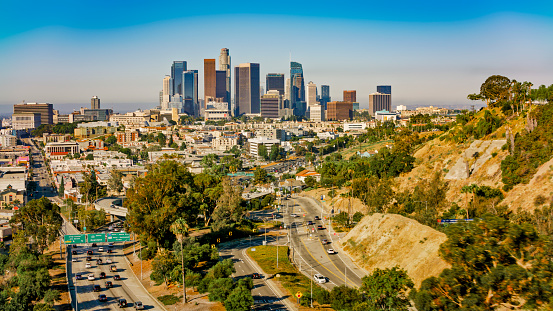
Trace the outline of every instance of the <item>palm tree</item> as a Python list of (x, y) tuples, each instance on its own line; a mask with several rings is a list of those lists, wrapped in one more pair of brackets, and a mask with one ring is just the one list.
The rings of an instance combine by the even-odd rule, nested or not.
[(183, 245), (184, 237), (188, 236), (189, 229), (189, 225), (187, 224), (186, 220), (182, 218), (178, 218), (171, 226), (171, 230), (176, 236), (180, 243), (181, 247), (181, 263), (182, 267), (183, 289), (183, 300), (185, 304), (187, 302), (186, 291), (186, 278), (184, 264), (184, 254)]

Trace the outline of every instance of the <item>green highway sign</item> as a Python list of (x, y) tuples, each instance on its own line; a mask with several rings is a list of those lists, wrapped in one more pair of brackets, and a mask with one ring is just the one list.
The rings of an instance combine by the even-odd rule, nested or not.
[(97, 243), (106, 242), (106, 238), (104, 233), (99, 233), (101, 234), (87, 234), (87, 237), (88, 243)]
[(64, 243), (67, 244), (84, 244), (85, 242), (85, 235), (83, 234), (79, 234), (81, 235), (64, 235)]
[(117, 242), (130, 241), (130, 234), (123, 232), (115, 232), (113, 233), (108, 233), (107, 236), (107, 241), (110, 242)]

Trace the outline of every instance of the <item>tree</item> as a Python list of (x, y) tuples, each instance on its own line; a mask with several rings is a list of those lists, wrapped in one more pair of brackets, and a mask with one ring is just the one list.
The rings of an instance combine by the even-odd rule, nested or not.
[(88, 153), (85, 158), (85, 160), (94, 160), (94, 155), (92, 153)]
[(169, 228), (177, 218), (183, 217), (191, 227), (197, 223), (200, 202), (195, 199), (194, 194), (197, 190), (192, 175), (184, 165), (172, 160), (166, 160), (153, 165), (146, 176), (136, 178), (134, 184), (127, 192), (126, 204), (128, 208), (127, 220), (133, 232), (142, 235), (142, 239), (155, 241), (159, 245), (166, 247), (172, 245), (175, 238)]
[(217, 301), (224, 302), (233, 290), (234, 283), (232, 279), (227, 277), (223, 278), (217, 278), (211, 281), (208, 289), (209, 293), (208, 297), (210, 301)]
[(309, 176), (305, 178), (305, 181), (304, 181), (308, 188), (309, 187), (315, 187), (315, 186), (317, 182), (312, 176)]
[(94, 201), (98, 198), (105, 196), (106, 194), (105, 188), (99, 184), (96, 178), (96, 173), (94, 169), (91, 169), (88, 173), (86, 172), (83, 173), (84, 177), (84, 182), (80, 188), (80, 191), (84, 198), (88, 203), (92, 203)]
[(187, 303), (186, 292), (186, 276), (185, 271), (184, 258), (183, 243), (184, 239), (188, 234), (189, 227), (185, 219), (181, 218), (177, 218), (171, 227), (172, 232), (174, 233), (178, 240), (180, 244), (181, 248), (181, 261), (182, 269), (183, 291), (183, 299), (184, 303)]
[(204, 173), (201, 173), (194, 176), (194, 183), (197, 188), (197, 192), (193, 194), (195, 198), (200, 204), (199, 208), (204, 220), (204, 226), (209, 226), (212, 219), (212, 215), (217, 203), (217, 201), (221, 195), (222, 189), (220, 179), (216, 176)]
[(108, 187), (113, 191), (120, 193), (123, 189), (124, 186), (122, 181), (123, 175), (120, 171), (116, 169), (112, 169), (110, 172), (110, 177), (108, 181)]
[(216, 207), (213, 213), (213, 222), (212, 230), (217, 231), (228, 226), (232, 223), (240, 222), (245, 213), (245, 209), (242, 205), (243, 200), (241, 195), (242, 191), (241, 187), (237, 185), (233, 185), (231, 178), (225, 177), (222, 181), (222, 191), (217, 203)]
[(509, 94), (509, 90), (511, 86), (511, 82), (509, 78), (499, 75), (493, 75), (488, 77), (485, 82), (481, 85), (480, 92), (481, 97), (485, 99), (489, 108), (495, 106), (491, 103), (507, 98)]
[(352, 310), (354, 306), (362, 301), (362, 297), (356, 288), (351, 288), (344, 285), (336, 286), (332, 289), (330, 295), (331, 305), (334, 310), (341, 311), (347, 311)]
[(150, 278), (155, 281), (160, 281), (161, 278), (165, 284), (166, 289), (167, 287), (168, 279), (170, 274), (174, 269), (177, 264), (177, 260), (175, 258), (174, 254), (162, 248), (156, 255), (152, 263), (152, 268), (153, 272), (151, 273)]
[(209, 275), (216, 279), (228, 278), (229, 277), (234, 273), (236, 272), (233, 261), (230, 259), (225, 259), (221, 261), (220, 261), (214, 266), (209, 270)]
[(112, 145), (117, 143), (117, 139), (116, 136), (112, 135), (108, 136), (105, 140), (105, 143), (109, 144), (107, 145)]
[(259, 167), (258, 166), (254, 172), (254, 178), (253, 180), (255, 184), (262, 184), (266, 183), (269, 179), (269, 176), (266, 170)]
[(366, 302), (368, 303), (370, 310), (408, 310), (410, 307), (410, 303), (406, 293), (413, 288), (414, 284), (407, 274), (406, 271), (398, 267), (394, 267), (391, 269), (385, 269), (383, 270), (376, 268), (371, 275), (365, 276), (362, 279), (362, 283), (361, 290), (367, 298)]
[(64, 183), (64, 177), (62, 176), (60, 183), (60, 185), (58, 189), (58, 196), (62, 197), (63, 199), (64, 195), (64, 190), (65, 192), (64, 187), (65, 187), (64, 185), (65, 181)]
[(263, 144), (260, 144), (258, 148), (258, 156), (264, 159), (264, 160), (268, 160), (269, 158), (267, 147)]
[(551, 240), (547, 237), (539, 235), (533, 226), (527, 224), (517, 225), (497, 216), (484, 216), (482, 220), (476, 220), (469, 223), (452, 225), (448, 227), (446, 232), (448, 240), (441, 245), (439, 251), (442, 258), (450, 264), (451, 268), (443, 270), (439, 277), (432, 277), (423, 281), (420, 290), (413, 290), (410, 295), (418, 310), (489, 310), (505, 308), (514, 309), (538, 309), (546, 307), (553, 294), (551, 283), (553, 279), (553, 268), (550, 260), (552, 253)]
[(54, 242), (59, 235), (59, 231), (63, 222), (60, 213), (60, 209), (58, 205), (51, 203), (47, 198), (43, 197), (36, 200), (32, 200), (18, 210), (10, 221), (12, 227), (24, 233), (24, 234), (38, 250), (41, 253), (47, 248), (49, 244)]
[(243, 279), (238, 282), (238, 286), (235, 287), (224, 302), (225, 309), (229, 311), (249, 311), (254, 304), (254, 300), (251, 293), (251, 289), (244, 285)]

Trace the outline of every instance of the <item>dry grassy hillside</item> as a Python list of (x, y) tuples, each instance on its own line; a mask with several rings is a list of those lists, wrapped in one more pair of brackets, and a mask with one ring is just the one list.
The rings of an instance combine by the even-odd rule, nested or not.
[(422, 225), (416, 221), (399, 215), (391, 214), (374, 214), (370, 216), (365, 216), (359, 224), (342, 239), (342, 247), (359, 265), (369, 272), (377, 268), (383, 269), (398, 266), (405, 269), (414, 282), (416, 287), (420, 287), (421, 282), (428, 277), (439, 275), (442, 270), (450, 266), (438, 256), (439, 246), (447, 239), (446, 235), (427, 226)]

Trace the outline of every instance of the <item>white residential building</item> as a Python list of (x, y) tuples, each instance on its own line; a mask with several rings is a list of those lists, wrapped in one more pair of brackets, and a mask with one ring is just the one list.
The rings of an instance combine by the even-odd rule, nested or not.
[(20, 130), (33, 129), (38, 128), (41, 124), (41, 113), (23, 112), (21, 113), (14, 113), (12, 116), (12, 128), (16, 130)]
[(258, 138), (253, 138), (248, 140), (250, 151), (250, 155), (254, 157), (259, 157), (258, 151), (260, 146), (263, 145), (266, 147), (268, 152), (270, 152), (272, 145), (279, 144), (282, 142), (278, 139), (271, 139), (264, 137), (256, 137)]

